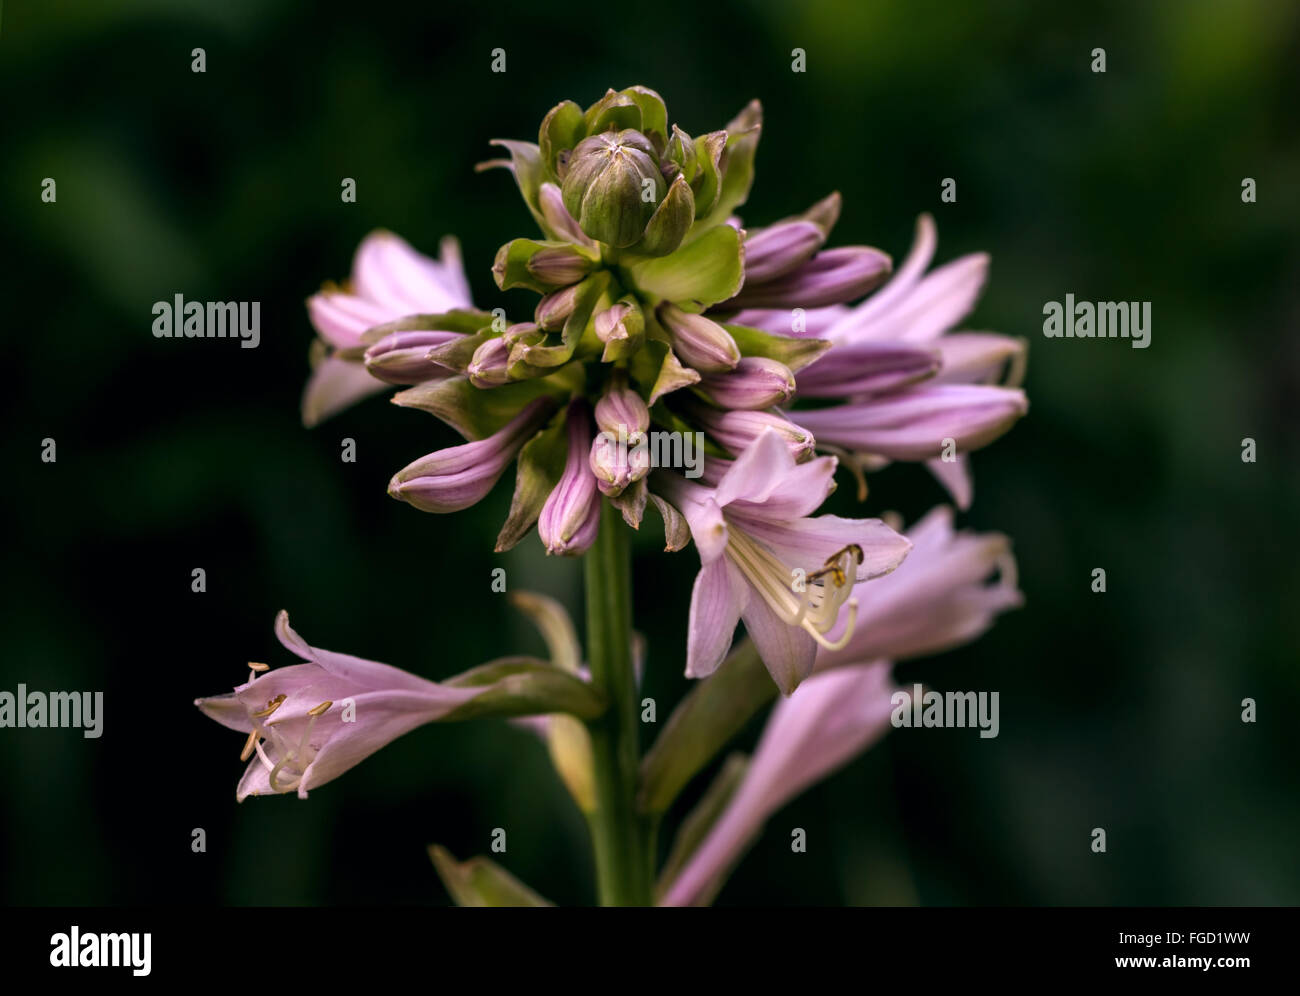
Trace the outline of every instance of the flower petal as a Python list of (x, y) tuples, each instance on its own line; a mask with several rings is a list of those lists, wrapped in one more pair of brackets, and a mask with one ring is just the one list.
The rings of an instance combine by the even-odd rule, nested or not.
[(765, 544), (786, 564), (809, 571), (819, 568), (833, 555), (854, 543), (862, 549), (864, 558), (857, 571), (857, 581), (865, 581), (890, 573), (901, 564), (911, 548), (911, 542), (879, 519), (851, 519), (828, 515), (777, 522), (739, 512), (733, 512), (734, 525)]
[(959, 453), (952, 462), (939, 458), (927, 460), (926, 467), (948, 492), (961, 511), (968, 510), (973, 500), (973, 479), (970, 471), (969, 454)]
[[(318, 648), (308, 645), (290, 625), (287, 611), (281, 610), (275, 619), (275, 632), (282, 645), (305, 661), (315, 663), (333, 675), (353, 683), (359, 691), (367, 689), (397, 689), (425, 693), (436, 693), (443, 687), (433, 682), (396, 667)], [(258, 683), (266, 679), (259, 678)]]
[(454, 242), (444, 242), (443, 250), (447, 263), (439, 263), (417, 252), (404, 240), (391, 232), (377, 231), (367, 236), (358, 248), (353, 267), (353, 283), (357, 295), (391, 310), (391, 318), (419, 312), (439, 312), (469, 305), (468, 289), (459, 264), (459, 253)]
[(333, 357), (325, 357), (314, 369), (305, 388), (301, 406), (303, 425), (310, 428), (357, 402), (387, 389), (391, 386), (371, 376), (362, 364)]
[(782, 693), (788, 696), (812, 671), (816, 660), (817, 644), (811, 635), (799, 627), (791, 626), (775, 614), (762, 597), (750, 596), (741, 613), (748, 634), (753, 641), (766, 668)]
[(683, 906), (708, 902), (716, 883), (727, 874), (762, 830), (764, 823), (788, 801), (862, 752), (888, 730), (892, 690), (887, 661), (810, 677), (792, 696), (777, 703), (745, 776), (728, 805), (681, 873), (670, 885), (660, 905)]
[(686, 677), (703, 678), (715, 671), (727, 654), (748, 595), (748, 585), (727, 558), (721, 557), (702, 567), (694, 583), (689, 617)]
[(974, 450), (996, 439), (1027, 411), (1028, 405), (1022, 390), (979, 385), (938, 384), (832, 407), (796, 412), (800, 424), (821, 442), (901, 460), (924, 460), (940, 455), (945, 439), (952, 438), (958, 451)]

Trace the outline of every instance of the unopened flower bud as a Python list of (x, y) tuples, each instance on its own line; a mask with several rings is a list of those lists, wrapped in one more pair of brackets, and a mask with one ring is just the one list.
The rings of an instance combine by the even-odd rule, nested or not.
[(617, 435), (620, 431), (627, 435), (633, 444), (649, 429), (650, 417), (648, 408), (638, 392), (629, 387), (626, 371), (616, 370), (604, 394), (595, 406), (595, 417), (597, 425), (602, 431)]
[(628, 129), (592, 135), (578, 144), (568, 161), (562, 192), (564, 206), (589, 237), (616, 247), (628, 247), (639, 241), (666, 192), (666, 186), (651, 143), (639, 132)]
[(364, 357), (366, 369), (373, 377), (391, 384), (408, 385), (451, 376), (454, 371), (430, 359), (428, 355), (431, 349), (462, 338), (460, 332), (425, 330), (391, 332), (368, 347)]
[(745, 279), (747, 283), (762, 283), (773, 279), (806, 262), (824, 244), (826, 236), (823, 227), (810, 220), (793, 220), (748, 233), (744, 246)]
[(522, 446), (532, 437), (553, 407), (550, 399), (537, 399), (529, 404), (501, 430), (483, 439), (437, 451), (415, 461), (396, 474), (390, 482), (389, 494), (422, 510), (437, 513), (458, 511), (468, 507), (485, 497)]
[(658, 310), (658, 318), (672, 338), (673, 350), (682, 363), (703, 373), (721, 372), (733, 369), (741, 358), (740, 351), (731, 335), (719, 324), (701, 315), (687, 313), (671, 303), (664, 303)]
[(511, 346), (503, 336), (486, 341), (476, 349), (466, 371), (471, 382), (477, 387), (486, 389), (503, 385), (509, 381), (508, 364)]
[(559, 331), (574, 310), (577, 302), (578, 285), (574, 284), (546, 295), (539, 302), (535, 311), (536, 326), (545, 331)]
[(762, 411), (723, 411), (700, 405), (692, 408), (692, 416), (718, 443), (737, 457), (767, 429), (774, 429), (797, 463), (802, 462), (814, 456), (815, 442), (814, 435), (778, 413)]
[(602, 342), (608, 343), (613, 340), (624, 340), (629, 338), (629, 332), (623, 320), (632, 312), (632, 306), (627, 303), (620, 302), (596, 315), (594, 321), (594, 329), (597, 336)]
[(695, 176), (697, 169), (697, 154), (693, 139), (675, 124), (672, 127), (672, 134), (669, 140), (665, 157), (677, 168), (677, 172), (689, 181)]
[(607, 496), (614, 497), (621, 495), (626, 488), (645, 477), (650, 469), (650, 460), (644, 432), (630, 436), (625, 426), (618, 432), (602, 430), (596, 437), (591, 446), (589, 465), (600, 491)]
[(565, 207), (561, 190), (557, 185), (547, 182), (539, 186), (538, 199), (543, 218), (559, 239), (583, 245), (592, 245), (593, 242), (582, 230), (574, 218)]
[(730, 308), (818, 308), (854, 300), (874, 289), (888, 278), (892, 267), (891, 257), (879, 250), (869, 247), (851, 246), (824, 250), (793, 269), (762, 282), (753, 279), (747, 270), (745, 283), (740, 292), (727, 304)]
[(746, 410), (759, 410), (786, 403), (794, 395), (795, 379), (789, 368), (775, 360), (763, 357), (743, 357), (733, 371), (717, 374), (708, 374), (702, 377), (695, 391), (720, 408)]
[(576, 555), (583, 553), (594, 543), (599, 525), (601, 499), (598, 493), (596, 479), (588, 464), (591, 445), (590, 410), (582, 400), (570, 403), (566, 421), (568, 448), (565, 467), (560, 479), (544, 504), (538, 518), (538, 533), (550, 554)]
[(567, 246), (542, 248), (526, 262), (526, 268), (530, 274), (543, 284), (558, 287), (564, 287), (576, 283), (593, 270), (594, 264), (591, 259), (574, 249)]

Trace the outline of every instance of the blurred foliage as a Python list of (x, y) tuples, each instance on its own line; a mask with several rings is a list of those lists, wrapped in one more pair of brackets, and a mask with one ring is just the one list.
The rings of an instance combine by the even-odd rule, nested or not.
[[(525, 295), (497, 293), (488, 271), (497, 245), (532, 228), (507, 175), (473, 173), (494, 136), (529, 138), (550, 105), (637, 82), (660, 89), (681, 125), (698, 132), (759, 96), (768, 113), (747, 220), (762, 224), (841, 189), (846, 205), (836, 242), (876, 244), (902, 258), (918, 211), (936, 213), (942, 259), (977, 249), (993, 254), (992, 281), (970, 324), (1028, 337), (1030, 417), (975, 461), (977, 500), (967, 523), (1014, 536), (1028, 605), (971, 648), (900, 667), (901, 680), (1001, 691), (1002, 736), (986, 742), (970, 731), (901, 732), (779, 814), (719, 899), (723, 904), (1219, 904), (1300, 902), (1300, 779), (1295, 762), (1300, 516), (1298, 277), (1300, 36), (1295, 3), (1170, 1), (1138, 4), (669, 2), (584, 13), (579, 5), (292, 4), (278, 0), (11, 3), (0, 36), (9, 382), (2, 398), (8, 529), (0, 603), (5, 642), (0, 688), (104, 689), (105, 735), (0, 730), (0, 894), (8, 903), (446, 903), (425, 850), (435, 840), (462, 857), (485, 852), (495, 826), (509, 832), (503, 867), (558, 904), (592, 898), (586, 831), (530, 734), (502, 723), (424, 728), (310, 798), (234, 801), (240, 738), (202, 718), (190, 701), (242, 681), (248, 658), (288, 663), (270, 628), (281, 606), (310, 641), (441, 676), (539, 641), (489, 586), (491, 569), (580, 606), (578, 564), (543, 557), (534, 538), (503, 558), (490, 553), (509, 490), (454, 518), (423, 516), (384, 495), (392, 471), (454, 437), (428, 417), (374, 400), (308, 433), (296, 414), (311, 333), (301, 301), (325, 280), (345, 277), (360, 237), (385, 226), (431, 252), (444, 232), (461, 236), (478, 305), (526, 308)], [(665, 707), (679, 696), (693, 552), (662, 556), (657, 523), (637, 539), (637, 624), (648, 636), (647, 692)], [(262, 301), (262, 346), (152, 338), (150, 305), (178, 292), (192, 299)], [(1042, 304), (1065, 296), (1153, 302), (1153, 345), (1042, 338)], [(866, 510), (900, 509), (910, 521), (944, 496), (922, 470), (900, 467), (876, 476)], [(789, 827), (808, 830), (809, 854), (789, 854)], [(39, 440), (57, 439), (58, 464), (39, 463)], [(1258, 699), (1259, 723), (1239, 722), (1244, 696)], [(357, 179), (358, 203), (340, 203), (340, 178)], [(1108, 829), (1109, 854), (1089, 852), (1095, 826)], [(340, 463), (341, 438), (357, 439), (359, 462)], [(957, 203), (939, 203), (941, 178), (957, 179)], [(1258, 180), (1258, 204), (1240, 202), (1244, 176)], [(1244, 436), (1258, 439), (1258, 463), (1240, 461)], [(190, 593), (194, 566), (208, 570), (208, 592)], [(58, 203), (41, 203), (42, 178), (57, 179)], [(190, 852), (193, 827), (207, 829), (207, 854)], [(207, 73), (190, 72), (192, 47), (206, 48)], [(1095, 566), (1108, 570), (1107, 594), (1088, 588)], [(792, 48), (807, 49), (807, 73), (790, 72)], [(496, 47), (507, 50), (508, 72), (488, 71)], [(1096, 46), (1107, 50), (1106, 74), (1088, 69)], [(832, 510), (857, 507), (844, 486)]]

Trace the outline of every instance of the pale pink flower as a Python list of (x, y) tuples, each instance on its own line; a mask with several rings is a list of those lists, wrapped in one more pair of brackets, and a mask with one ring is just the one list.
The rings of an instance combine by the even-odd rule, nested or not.
[(790, 800), (861, 753), (888, 730), (894, 689), (889, 662), (884, 661), (815, 674), (774, 708), (748, 769), (720, 817), (659, 902), (665, 906), (703, 905), (710, 902), (724, 879), (761, 831), (767, 820)]
[(241, 759), (252, 758), (236, 790), (239, 802), (250, 795), (280, 794), (295, 791), (305, 799), (309, 790), (329, 782), (402, 735), (426, 723), (437, 721), (486, 690), (488, 686), (454, 687), (433, 682), (388, 665), (309, 646), (289, 625), (287, 613), (281, 610), (276, 620), (276, 634), (283, 646), (305, 662), (272, 670), (256, 664), (248, 680), (229, 694), (199, 699), (195, 703), (205, 714), (225, 726), (249, 735)]
[[(850, 637), (855, 606), (851, 600), (856, 584), (892, 572), (905, 557), (911, 544), (879, 519), (846, 519), (831, 515), (809, 517), (832, 490), (835, 459), (823, 457), (798, 464), (779, 434), (770, 430), (761, 434), (721, 475), (713, 488), (671, 473), (654, 474), (652, 485), (684, 514), (703, 563), (691, 597), (686, 674), (702, 678), (717, 668), (730, 648), (735, 628), (741, 618), (778, 687), (788, 696), (812, 670), (818, 647), (832, 647)], [(848, 604), (849, 624), (834, 642), (826, 634), (837, 625), (839, 609)]]
[[(858, 468), (875, 469), (893, 460), (923, 461), (951, 493), (960, 508), (968, 507), (973, 496), (966, 453), (996, 439), (1027, 411), (1027, 400), (1018, 387), (1024, 352), (1023, 340), (994, 333), (951, 331), (972, 310), (986, 279), (989, 260), (983, 252), (964, 256), (925, 273), (938, 242), (932, 217), (923, 214), (918, 220), (915, 242), (906, 260), (890, 281), (855, 307), (835, 303), (801, 312), (795, 325), (794, 302), (760, 299), (730, 321), (777, 333), (830, 340), (832, 348), (796, 374), (796, 398), (842, 399), (841, 405), (789, 411), (789, 417), (816, 437), (818, 446), (853, 457)], [(1006, 370), (1010, 387), (994, 384)]]
[[(725, 877), (760, 832), (768, 819), (791, 799), (868, 748), (887, 731), (895, 686), (889, 675), (893, 660), (939, 652), (969, 642), (988, 630), (997, 615), (1022, 603), (1008, 541), (1003, 535), (953, 531), (951, 510), (941, 505), (907, 531), (913, 547), (899, 569), (864, 589), (854, 631), (842, 647), (818, 649), (814, 674), (776, 706), (741, 783), (708, 835), (664, 895), (663, 906), (709, 903)], [(848, 610), (841, 609), (841, 624), (848, 624)]]
[(308, 382), (302, 402), (303, 422), (310, 427), (356, 402), (385, 389), (388, 385), (370, 374), (357, 356), (339, 355), (360, 352), (364, 333), (372, 328), (413, 314), (434, 314), (473, 306), (456, 239), (449, 237), (442, 240), (438, 261), (420, 254), (396, 234), (381, 230), (369, 234), (357, 248), (350, 280), (343, 288), (327, 287), (307, 300), (310, 320), (328, 351), (316, 366)]

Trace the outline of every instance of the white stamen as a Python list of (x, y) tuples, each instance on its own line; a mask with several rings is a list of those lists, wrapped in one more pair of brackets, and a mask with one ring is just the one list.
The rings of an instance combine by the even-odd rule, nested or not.
[[(850, 600), (854, 585), (856, 564), (861, 562), (861, 550), (851, 546), (839, 551), (828, 560), (825, 566), (808, 577), (804, 591), (797, 598), (788, 581), (793, 572), (768, 548), (739, 529), (732, 528), (728, 534), (727, 553), (775, 614), (786, 624), (802, 628), (820, 645), (832, 651), (846, 645), (852, 634), (857, 616), (857, 600)], [(824, 635), (836, 625), (840, 608), (847, 602), (849, 607), (846, 629), (842, 636), (832, 642)]]
[[(271, 740), (279, 757), (279, 761), (273, 761), (260, 742), (255, 742), (255, 749), (261, 762), (269, 773), (268, 782), (273, 793), (286, 793), (295, 790), (301, 783), (307, 769), (315, 758), (315, 752), (310, 748), (309, 738), (318, 718), (326, 712), (333, 703), (326, 701), (308, 711), (308, 718), (297, 747), (292, 749), (274, 726), (255, 726), (254, 735), (259, 735)], [(281, 771), (287, 767), (295, 777), (292, 782), (281, 783), (279, 779)]]

